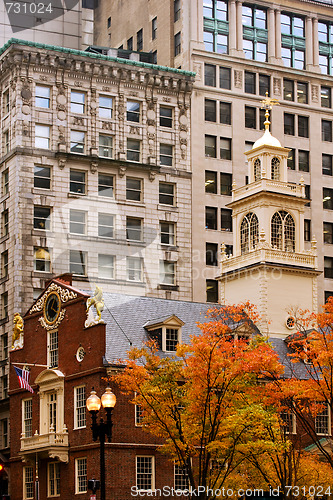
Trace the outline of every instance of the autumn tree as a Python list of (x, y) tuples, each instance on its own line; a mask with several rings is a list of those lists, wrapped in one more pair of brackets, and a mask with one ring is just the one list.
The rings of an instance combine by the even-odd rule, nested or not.
[(198, 335), (192, 336), (188, 345), (178, 345), (176, 356), (162, 358), (154, 341), (141, 349), (131, 349), (124, 372), (115, 378), (124, 393), (134, 397), (133, 402), (141, 406), (144, 429), (161, 439), (163, 451), (185, 470), (191, 488), (203, 487), (215, 490), (236, 480), (241, 483), (240, 467), (257, 446), (258, 453), (262, 453), (267, 444), (257, 436), (246, 452), (246, 444), (254, 437), (253, 430), (267, 410), (257, 402), (259, 387), (257, 381), (273, 374), (277, 378), (282, 374), (283, 368), (271, 346), (259, 336), (255, 336), (255, 313), (253, 308), (248, 304), (240, 306), (232, 306), (210, 311), (206, 321), (198, 325)]

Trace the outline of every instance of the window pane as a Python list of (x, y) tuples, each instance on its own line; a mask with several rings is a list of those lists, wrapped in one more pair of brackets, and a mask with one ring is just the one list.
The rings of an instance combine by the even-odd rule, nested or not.
[(214, 65), (205, 64), (205, 85), (210, 86), (216, 86), (216, 66)]
[(216, 102), (215, 100), (205, 99), (205, 120), (207, 121), (216, 122)]
[[(231, 70), (230, 68), (220, 67), (219, 70), (219, 82), (220, 88), (229, 89), (230, 91), (231, 87)], [(216, 84), (213, 85), (216, 86)]]
[(217, 172), (209, 171), (205, 171), (205, 192), (216, 194), (217, 192)]
[(110, 175), (104, 174), (99, 174), (98, 177), (98, 192), (99, 196), (106, 196), (112, 198), (114, 195), (114, 177)]

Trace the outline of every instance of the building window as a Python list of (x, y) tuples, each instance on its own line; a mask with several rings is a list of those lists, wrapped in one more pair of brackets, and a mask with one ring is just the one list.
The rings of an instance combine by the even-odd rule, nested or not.
[(303, 116), (299, 115), (298, 118), (298, 136), (308, 138), (309, 136), (309, 119), (307, 116)]
[(173, 162), (173, 146), (168, 144), (160, 144), (160, 165), (168, 166), (172, 166)]
[(268, 41), (267, 26), (267, 14), (266, 10), (243, 4), (242, 9), (243, 39), (243, 49), (245, 53), (245, 58), (252, 59), (264, 62), (267, 60), (267, 45)]
[(221, 195), (231, 196), (232, 192), (232, 174), (225, 173), (221, 173), (220, 182), (220, 191)]
[(7, 89), (3, 94), (4, 113), (4, 115), (7, 115), (9, 113), (10, 109), (10, 98), (9, 89)]
[[(8, 397), (8, 377), (9, 376), (5, 375), (1, 377), (2, 389), (2, 398), (5, 399)], [(6, 318), (8, 317), (5, 317), (2, 319)]]
[(220, 102), (220, 123), (223, 124), (231, 125), (231, 103)]
[(9, 193), (9, 172), (8, 167), (7, 169), (3, 171), (2, 176), (2, 192), (3, 196)]
[(159, 203), (161, 204), (174, 206), (175, 204), (175, 185), (170, 183), (160, 182), (159, 185)]
[(141, 405), (139, 404), (135, 404), (135, 426), (142, 426), (143, 420), (143, 410)]
[(81, 194), (85, 194), (86, 192), (86, 173), (82, 171), (74, 170), (70, 169), (70, 192), (72, 193)]
[(168, 245), (175, 245), (175, 225), (174, 223), (164, 222), (160, 222), (160, 240), (161, 244)]
[(142, 241), (142, 219), (135, 218), (131, 217), (126, 217), (126, 239), (129, 240), (138, 241)]
[(218, 281), (214, 280), (206, 280), (206, 302), (211, 303), (217, 303), (218, 301)]
[(75, 493), (77, 494), (82, 493), (86, 493), (87, 489), (87, 458), (77, 458), (79, 459), (75, 459)]
[(241, 250), (241, 254), (246, 253), (255, 249), (258, 243), (259, 235), (259, 223), (257, 215), (251, 212), (244, 217), (241, 223), (240, 230)]
[(154, 456), (136, 456), (136, 490), (141, 491), (149, 491), (155, 489), (154, 478)]
[(70, 210), (70, 233), (75, 234), (85, 235), (86, 233), (86, 212), (84, 211), (74, 210)]
[(204, 84), (208, 86), (211, 86), (216, 87), (216, 67), (215, 65), (205, 64), (204, 67)]
[(290, 14), (281, 13), (281, 38), (282, 44), (281, 55), (285, 66), (292, 67), (299, 69), (304, 69), (305, 65), (305, 36), (304, 19)]
[(35, 146), (36, 148), (45, 149), (50, 149), (50, 127), (45, 125), (35, 125)]
[(130, 37), (127, 41), (127, 50), (132, 51), (133, 51), (133, 37)]
[(129, 177), (126, 177), (126, 199), (132, 201), (136, 201), (138, 202), (142, 201), (142, 180)]
[(8, 209), (5, 209), (2, 213), (2, 236), (7, 236), (9, 233), (9, 213)]
[(99, 116), (100, 118), (111, 119), (113, 114), (113, 98), (109, 96), (101, 95), (99, 95)]
[(205, 0), (203, 5), (204, 23), (204, 41), (206, 50), (213, 52), (224, 53), (228, 53), (228, 34), (229, 30), (227, 20), (228, 22), (228, 7), (227, 2), (220, 0)]
[(333, 277), (333, 258), (331, 257), (326, 257), (325, 255), (324, 260), (324, 277), (332, 279)]
[(157, 35), (157, 17), (155, 17), (152, 21), (152, 40), (156, 39)]
[(330, 410), (329, 405), (325, 402), (321, 402), (317, 404), (324, 408), (316, 414), (315, 419), (315, 430), (316, 434), (323, 435), (331, 435), (331, 421)]
[(226, 138), (220, 137), (220, 158), (223, 159), (227, 160), (231, 160), (231, 140), (230, 138)]
[(51, 93), (50, 87), (36, 85), (35, 90), (35, 103), (36, 107), (45, 108), (50, 108), (50, 91)]
[(256, 129), (257, 128), (256, 117), (256, 112), (257, 108), (248, 106), (245, 106), (245, 127), (248, 128)]
[(6, 155), (10, 150), (10, 137), (8, 129), (7, 131), (5, 131), (3, 135), (4, 139), (4, 149)]
[(209, 266), (217, 266), (218, 264), (218, 245), (215, 243), (207, 243), (206, 241), (206, 265)]
[(32, 435), (32, 399), (26, 399), (22, 401), (22, 431), (24, 435), (25, 438), (33, 436)]
[(299, 150), (298, 155), (298, 166), (300, 171), (309, 172), (310, 169), (309, 164), (309, 151), (307, 151)]
[[(54, 368), (58, 367), (58, 330), (48, 332), (48, 368)], [(49, 400), (50, 408), (50, 427), (52, 423), (54, 425), (54, 429), (56, 432), (56, 418), (55, 414), (56, 410), (56, 394), (53, 394), (54, 397)], [(49, 395), (52, 396), (52, 394)]]
[(178, 33), (174, 35), (174, 55), (176, 56), (180, 54), (181, 52), (181, 32), (178, 32)]
[(297, 101), (298, 103), (307, 104), (308, 102), (308, 84), (303, 82), (297, 82)]
[(174, 262), (166, 261), (168, 260), (162, 260), (164, 261), (160, 261), (160, 283), (163, 284), (171, 285), (175, 285), (175, 268), (176, 266)]
[(98, 174), (98, 195), (107, 197), (112, 198), (114, 197), (114, 176), (105, 174)]
[(180, 20), (181, 6), (181, 0), (174, 0), (174, 22), (176, 22), (179, 18)]
[(156, 50), (152, 52), (152, 62), (153, 64), (157, 64), (157, 50)]
[(59, 496), (60, 494), (60, 463), (58, 462), (52, 462), (48, 464), (48, 496)]
[(142, 259), (139, 257), (127, 257), (127, 280), (131, 281), (142, 282)]
[(74, 428), (82, 428), (86, 427), (86, 395), (85, 386), (79, 386), (74, 388), (74, 402), (75, 406), (74, 421)]
[(128, 99), (127, 104), (127, 121), (136, 122), (136, 123), (140, 123), (140, 103), (135, 101), (129, 101)]
[(23, 496), (24, 500), (34, 499), (34, 490), (33, 467), (29, 466), (25, 466), (23, 469)]
[(269, 96), (270, 94), (270, 76), (261, 74), (259, 74), (259, 95), (263, 96), (267, 96), (266, 95), (267, 92)]
[(328, 222), (324, 222), (323, 225), (323, 235), (324, 243), (327, 244), (333, 244), (333, 223)]
[(206, 207), (205, 210), (205, 227), (206, 229), (210, 229), (217, 230), (217, 208), (213, 207)]
[(78, 250), (70, 250), (70, 262), (69, 260), (70, 268), (70, 272), (76, 275), (82, 276), (86, 276), (86, 252), (85, 252)]
[(163, 127), (172, 128), (173, 126), (173, 109), (169, 107), (161, 106), (160, 107), (160, 126)]
[(110, 136), (99, 135), (99, 156), (103, 157), (112, 158), (113, 156), (113, 138), (114, 137)]
[(295, 116), (294, 114), (284, 113), (284, 134), (289, 135), (295, 135)]
[(228, 231), (232, 232), (232, 210), (226, 209), (221, 209), (221, 230), (224, 231)]
[(35, 229), (46, 230), (50, 230), (51, 224), (50, 225), (51, 219), (50, 221), (51, 214), (51, 210), (52, 209), (44, 207), (36, 206), (34, 208), (34, 227)]
[(205, 171), (205, 192), (215, 194), (217, 193), (217, 172), (211, 171)]
[(286, 79), (283, 79), (283, 96), (284, 100), (290, 101), (294, 101), (294, 81)]
[(280, 414), (282, 422), (283, 428), (286, 434), (295, 434), (296, 432), (296, 418), (294, 414), (290, 411), (285, 410), (285, 411)]
[(323, 74), (332, 74), (332, 65), (333, 43), (333, 27), (332, 23), (322, 21), (318, 21), (318, 26), (319, 52), (319, 65)]
[(287, 163), (287, 168), (293, 170), (295, 170), (295, 149), (291, 149), (288, 154)]
[(187, 473), (186, 475), (186, 470), (175, 463), (174, 466), (174, 487), (176, 491), (181, 490), (179, 491), (188, 490), (189, 486), (189, 483)]
[(229, 68), (223, 67), (219, 67), (219, 84), (220, 88), (221, 88), (229, 90), (231, 89), (231, 69)]
[(131, 139), (127, 139), (127, 160), (135, 162), (139, 162), (140, 160), (140, 142), (139, 140)]
[(8, 419), (2, 419), (1, 422), (1, 438), (2, 448), (6, 448), (9, 446), (8, 433)]
[(8, 277), (8, 250), (5, 251), (1, 253), (1, 276), (3, 279)]
[(322, 86), (321, 89), (321, 106), (327, 108), (331, 108), (331, 88)]
[(322, 154), (322, 174), (324, 175), (328, 175), (332, 176), (333, 175), (332, 164), (332, 155), (324, 154)]
[(205, 157), (217, 158), (216, 157), (216, 136), (206, 135), (205, 136)]
[(248, 93), (252, 94), (256, 94), (256, 74), (251, 72), (245, 71), (245, 92)]
[(72, 130), (70, 134), (70, 151), (73, 153), (80, 154), (84, 154), (85, 150), (85, 132), (78, 131), (74, 131)]
[(106, 214), (102, 213), (98, 213), (98, 236), (106, 238), (114, 238), (114, 215)]
[(35, 247), (34, 250), (34, 271), (39, 272), (51, 272), (51, 260), (50, 253), (46, 249), (39, 247)]
[(205, 121), (216, 122), (216, 101), (214, 100), (209, 99), (205, 99)]
[(107, 28), (111, 28), (111, 17), (108, 17), (107, 22)]
[(304, 240), (307, 241), (311, 241), (311, 220), (309, 219), (304, 219)]
[(295, 252), (295, 223), (293, 218), (288, 212), (284, 211), (279, 211), (274, 214), (271, 221), (271, 244), (274, 249), (282, 250), (288, 252)]
[(143, 29), (140, 29), (137, 33), (137, 51), (142, 51), (143, 49)]
[(311, 200), (310, 191), (310, 185), (306, 185), (305, 183), (305, 196), (306, 200), (309, 200), (309, 202), (304, 205), (307, 207), (311, 206), (310, 205), (310, 198)]
[(85, 113), (85, 93), (81, 92), (73, 91), (71, 91), (71, 111), (72, 113), (83, 114)]
[(114, 265), (115, 257), (111, 255), (107, 255), (99, 254), (98, 257), (98, 276), (99, 278), (110, 279), (114, 279)]
[(51, 168), (49, 167), (34, 166), (34, 188), (50, 189), (51, 185)]
[(332, 121), (324, 120), (322, 120), (322, 141), (332, 142)]

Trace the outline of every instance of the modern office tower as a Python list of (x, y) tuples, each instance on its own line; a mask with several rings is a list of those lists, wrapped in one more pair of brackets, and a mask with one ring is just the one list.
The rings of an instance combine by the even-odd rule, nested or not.
[(230, 203), (233, 183), (240, 187), (247, 183), (247, 160), (244, 154), (262, 134), (264, 118), (261, 102), (267, 92), (281, 104), (274, 107), (271, 118), (273, 135), (290, 151), (288, 155), (288, 181), (298, 184), (303, 176), (308, 201), (305, 207), (304, 226), (305, 250), (310, 250), (312, 236), (316, 237), (318, 244), (318, 268), (324, 272), (318, 278), (318, 305), (333, 292), (333, 175), (332, 89), (333, 11), (331, 5), (326, 1), (252, 2), (213, 0), (173, 0), (160, 2), (156, 0), (100, 2), (95, 12), (95, 43), (115, 47), (132, 47), (136, 50), (152, 51), (157, 64), (178, 67), (196, 72), (192, 104), (191, 146), (193, 179), (192, 194), (194, 200), (192, 213), (193, 287), (193, 300), (217, 302), (218, 298), (218, 283), (215, 278), (219, 273), (220, 246), (224, 242), (227, 253), (232, 253), (233, 231)]
[(4, 45), (7, 41), (13, 38), (51, 45), (66, 47), (78, 50), (84, 50), (93, 43), (93, 21), (94, 17), (93, 2), (89, 0), (82, 0), (50, 1), (46, 0), (45, 2), (1, 2), (0, 9), (0, 47)]
[[(95, 289), (95, 283), (108, 291), (173, 299), (192, 300), (191, 263), (191, 170), (189, 149), (190, 145), (190, 99), (193, 77), (189, 72), (171, 69), (157, 70), (151, 65), (132, 60), (122, 61), (102, 55), (16, 41), (12, 41), (3, 48), (0, 55), (1, 109), (1, 234), (0, 244), (1, 264), (1, 374), (0, 395), (4, 406), (7, 400), (8, 372), (6, 363), (11, 343), (14, 312), (23, 313), (54, 274), (73, 273), (73, 285), (88, 290)], [(2, 423), (2, 449), (8, 446), (7, 417), (0, 412)]]

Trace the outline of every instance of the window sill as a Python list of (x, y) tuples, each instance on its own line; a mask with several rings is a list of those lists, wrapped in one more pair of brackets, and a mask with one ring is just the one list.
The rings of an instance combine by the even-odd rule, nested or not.
[(9, 276), (8, 275), (0, 279), (0, 284), (2, 284), (9, 280)]
[(51, 193), (51, 189), (47, 188), (41, 188), (35, 187), (33, 188), (32, 189), (32, 194), (39, 195), (48, 196), (52, 196), (54, 197), (55, 195), (52, 191)]
[(160, 284), (159, 284), (157, 288), (160, 290), (174, 291), (178, 291), (179, 290), (179, 286), (177, 285)]
[(0, 319), (0, 326), (6, 324), (8, 321), (9, 323), (9, 318), (8, 316), (2, 319)]
[(168, 251), (177, 251), (175, 252), (179, 251), (179, 247), (174, 245), (161, 244), (160, 246), (161, 250)]
[(169, 211), (178, 212), (178, 207), (173, 205), (170, 205), (158, 204), (157, 208), (158, 210)]
[(4, 202), (9, 198), (10, 194), (9, 192), (2, 196), (0, 200), (1, 203)]
[(9, 239), (9, 234), (5, 235), (4, 236), (0, 238), (0, 244), (4, 242), (8, 239)]
[(84, 193), (76, 193), (68, 192), (67, 197), (70, 198), (78, 198), (88, 196)]

